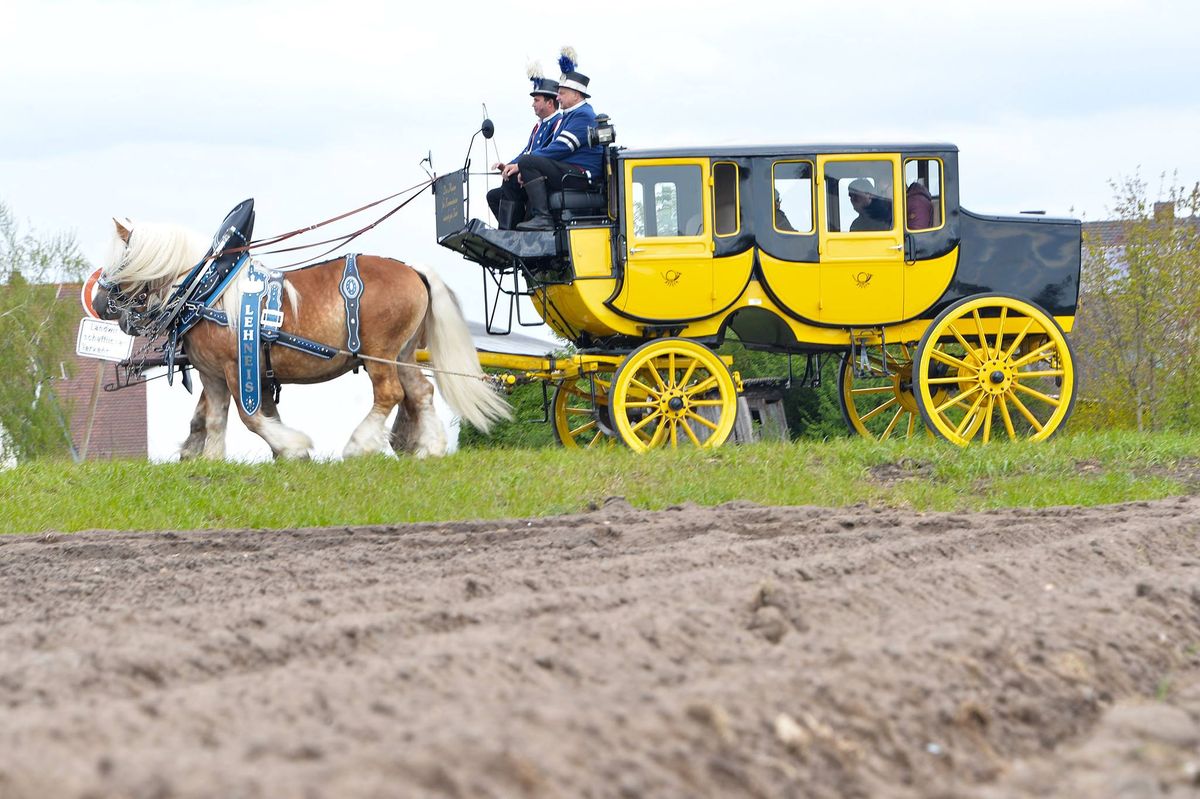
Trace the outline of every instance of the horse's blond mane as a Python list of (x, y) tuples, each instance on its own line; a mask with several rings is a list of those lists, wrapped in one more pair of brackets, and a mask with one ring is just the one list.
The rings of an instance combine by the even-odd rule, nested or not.
[[(147, 309), (161, 308), (177, 284), (199, 261), (210, 248), (210, 240), (180, 225), (142, 222), (128, 222), (127, 227), (130, 231), (128, 244), (122, 239), (119, 230), (114, 232), (101, 278), (119, 284), (126, 291), (147, 289)], [(219, 300), (226, 313), (233, 314), (237, 302), (237, 292), (229, 290), (237, 284), (231, 280), (220, 296), (208, 299), (211, 305)], [(284, 284), (285, 295), (294, 313), (298, 312), (300, 300), (298, 293), (289, 281)]]

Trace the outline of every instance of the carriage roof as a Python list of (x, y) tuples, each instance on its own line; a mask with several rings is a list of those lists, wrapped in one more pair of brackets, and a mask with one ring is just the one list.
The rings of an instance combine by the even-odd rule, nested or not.
[(846, 144), (814, 143), (799, 144), (698, 146), (667, 148), (627, 149), (620, 151), (621, 158), (649, 158), (722, 157), (773, 157), (803, 154), (862, 154), (885, 153), (930, 154), (958, 153), (958, 149), (954, 144), (944, 143)]

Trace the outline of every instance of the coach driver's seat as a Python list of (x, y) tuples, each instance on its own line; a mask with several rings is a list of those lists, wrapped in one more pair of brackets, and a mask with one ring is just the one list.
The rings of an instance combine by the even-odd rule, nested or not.
[(589, 178), (583, 175), (567, 174), (563, 179), (563, 190), (549, 193), (548, 202), (550, 211), (561, 223), (567, 223), (579, 218), (603, 216), (607, 213), (607, 204), (602, 177), (598, 178)]

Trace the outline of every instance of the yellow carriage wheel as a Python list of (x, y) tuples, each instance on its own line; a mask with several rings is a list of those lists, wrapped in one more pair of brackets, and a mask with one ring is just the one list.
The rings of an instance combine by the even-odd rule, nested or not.
[(918, 436), (932, 436), (920, 415), (912, 385), (913, 346), (901, 343), (866, 348), (866, 362), (847, 353), (843, 356), (838, 377), (838, 395), (844, 420), (852, 432), (873, 440), (886, 440), (890, 438), (912, 438)]
[(609, 447), (617, 445), (610, 411), (609, 397), (612, 381), (612, 373), (596, 373), (592, 377), (582, 376), (561, 381), (556, 386), (553, 401), (553, 421), (556, 438), (565, 448), (585, 448)]
[(617, 435), (633, 450), (642, 451), (662, 447), (683, 447), (714, 448), (724, 443), (733, 429), (737, 412), (737, 391), (730, 372), (720, 357), (706, 347), (688, 339), (670, 338), (651, 341), (634, 350), (620, 366), (614, 377), (610, 400)]
[(915, 355), (916, 399), (925, 423), (938, 435), (960, 445), (1000, 438), (1041, 441), (1054, 434), (1070, 416), (1077, 391), (1073, 356), (1063, 330), (1050, 315), (1033, 303), (1002, 295), (978, 295), (961, 300), (943, 311), (930, 325)]

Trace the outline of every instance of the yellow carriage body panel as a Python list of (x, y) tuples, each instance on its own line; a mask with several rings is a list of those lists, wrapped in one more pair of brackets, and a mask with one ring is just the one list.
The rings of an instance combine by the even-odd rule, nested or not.
[(633, 333), (632, 324), (612, 311), (604, 302), (614, 293), (617, 282), (611, 261), (611, 230), (606, 227), (582, 227), (569, 230), (569, 247), (576, 278), (568, 284), (552, 283), (534, 293), (533, 302), (536, 310), (558, 335), (572, 339), (574, 331), (583, 330), (595, 336), (608, 336), (618, 333)]

